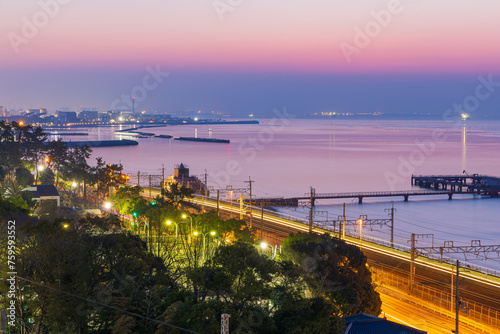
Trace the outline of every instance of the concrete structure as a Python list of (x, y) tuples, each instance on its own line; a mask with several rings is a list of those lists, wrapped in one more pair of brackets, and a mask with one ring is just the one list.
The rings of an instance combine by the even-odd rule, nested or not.
[(196, 193), (200, 194), (205, 195), (205, 184), (195, 176), (190, 176), (188, 167), (181, 163), (175, 167), (174, 171), (174, 175), (167, 176), (165, 187), (169, 188), (172, 183), (178, 183), (187, 187), (194, 190)]
[(53, 185), (32, 185), (32, 186), (24, 189), (21, 191), (27, 191), (31, 192), (32, 196), (32, 199), (40, 202), (50, 200), (54, 200), (57, 202), (57, 206), (60, 206), (60, 196), (58, 192), (56, 187)]

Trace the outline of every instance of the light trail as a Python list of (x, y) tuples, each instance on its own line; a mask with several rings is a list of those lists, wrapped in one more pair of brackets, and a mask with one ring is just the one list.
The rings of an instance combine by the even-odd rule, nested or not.
[[(368, 241), (363, 241), (361, 244), (358, 239), (346, 236), (345, 241), (348, 243), (381, 255), (385, 255), (400, 260), (410, 262), (410, 254), (394, 250), (381, 245), (376, 245), (372, 244)], [(264, 219), (268, 222), (274, 223), (284, 227), (292, 228), (297, 231), (305, 232), (309, 232), (309, 226), (303, 223), (295, 222), (268, 214), (264, 212)], [(463, 271), (461, 276), (475, 282), (487, 285), (496, 288), (500, 288), (500, 279), (481, 273), (470, 273)], [(446, 274), (450, 274), (452, 266), (451, 264), (428, 263), (432, 259), (420, 259), (416, 258), (415, 264)], [(219, 209), (238, 214), (242, 212), (239, 207), (232, 206), (223, 202), (219, 202)], [(205, 199), (195, 198), (191, 200), (198, 204), (203, 204), (208, 207), (217, 208), (217, 203), (210, 199)], [(260, 217), (261, 211), (246, 205), (242, 214), (250, 213), (254, 217)], [(314, 227), (315, 232), (334, 234), (330, 231)], [(477, 277), (481, 275), (484, 277)], [(464, 269), (468, 269), (466, 266)]]

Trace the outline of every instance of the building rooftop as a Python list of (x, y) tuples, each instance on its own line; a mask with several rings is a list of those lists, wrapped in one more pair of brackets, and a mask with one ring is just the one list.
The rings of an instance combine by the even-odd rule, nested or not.
[(55, 186), (50, 184), (51, 185), (33, 185), (30, 187), (22, 190), (30, 191), (32, 193), (32, 197), (35, 198), (45, 197), (54, 196), (59, 196), (58, 190)]
[(408, 334), (426, 334), (427, 332), (419, 330), (418, 329), (390, 321), (386, 319), (363, 313), (344, 317), (347, 329), (345, 334), (399, 334), (403, 333)]

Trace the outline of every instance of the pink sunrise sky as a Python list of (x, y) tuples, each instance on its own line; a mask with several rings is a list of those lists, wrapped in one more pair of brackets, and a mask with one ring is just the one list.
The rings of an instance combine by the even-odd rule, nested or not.
[[(219, 16), (213, 1), (192, 0), (188, 1), (162, 1), (158, 0), (130, 1), (65, 0), (34, 36), (26, 39), (27, 43), (19, 45), (17, 53), (11, 42), (13, 34), (22, 37), (23, 17), (30, 21), (43, 10), (40, 3), (52, 3), (57, 0), (24, 1), (4, 0), (0, 2), (0, 33), (3, 37), (0, 41), (0, 68), (116, 67), (143, 68), (145, 64), (161, 64), (170, 68), (274, 71), (315, 72), (461, 72), (485, 71), (494, 72), (500, 70), (500, 1), (430, 0), (411, 1), (407, 0), (396, 1), (399, 13), (391, 15), (390, 22), (374, 36), (368, 46), (359, 48), (359, 54), (353, 54), (349, 64), (339, 47), (343, 42), (354, 45), (355, 28), (365, 29), (366, 25), (375, 21), (371, 12), (385, 10), (393, 1), (354, 1), (326, 0), (304, 1), (290, 0), (284, 1), (244, 0)], [(222, 0), (218, 3), (231, 3), (226, 0)]]

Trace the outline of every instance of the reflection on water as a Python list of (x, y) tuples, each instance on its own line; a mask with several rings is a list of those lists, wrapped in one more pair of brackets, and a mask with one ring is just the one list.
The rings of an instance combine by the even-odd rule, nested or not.
[(462, 170), (466, 171), (465, 170), (467, 169), (466, 165), (467, 159), (467, 127), (465, 123), (464, 123), (462, 127)]
[[(385, 176), (388, 171), (401, 178), (394, 190), (406, 190), (411, 188), (411, 174), (462, 174), (464, 169), (470, 174), (474, 173), (500, 176), (498, 169), (500, 157), (497, 153), (500, 142), (500, 121), (479, 122), (468, 119), (460, 128), (441, 121), (393, 121), (337, 120), (333, 121), (307, 120), (288, 120), (285, 126), (278, 127), (265, 119), (258, 125), (196, 125), (201, 134), (212, 128), (215, 138), (231, 138), (231, 144), (185, 142), (162, 138), (133, 138), (139, 142), (139, 146), (102, 148), (93, 149), (92, 159), (101, 156), (108, 163), (123, 162), (125, 172), (158, 175), (160, 168), (165, 168), (165, 176), (173, 173), (174, 165), (181, 163), (189, 164), (191, 175), (201, 175), (206, 168), (208, 172), (208, 185), (218, 189), (230, 184), (234, 188), (247, 188), (248, 184), (244, 183), (250, 175), (253, 182), (252, 193), (257, 197), (303, 196), (312, 186), (320, 193), (391, 190)], [(397, 209), (395, 231), (400, 242), (407, 240), (409, 233), (435, 233), (438, 244), (448, 240), (462, 240), (466, 243), (473, 239), (482, 240), (487, 244), (497, 244), (500, 237), (500, 225), (498, 221), (498, 199), (461, 200), (454, 197), (453, 201), (413, 199), (407, 202), (397, 199), (395, 203)], [(371, 218), (388, 218), (384, 209), (390, 208), (390, 203), (372, 203), (367, 199), (365, 204), (357, 205), (357, 199), (348, 203), (347, 214), (352, 219), (366, 214)], [(148, 132), (175, 136), (192, 136), (194, 125), (184, 125), (152, 128)], [(88, 140), (105, 140), (114, 139), (115, 128), (89, 128)], [(342, 214), (341, 205), (329, 206), (331, 202), (319, 200), (317, 211), (328, 211), (328, 217), (336, 217)], [(416, 143), (432, 143), (418, 165), (409, 164), (410, 156), (420, 148)], [(443, 130), (448, 135), (441, 141), (433, 140), (432, 132), (435, 128)], [(288, 212), (307, 217), (307, 213), (298, 208)], [(229, 197), (235, 201), (240, 194), (230, 193)], [(386, 236), (384, 229), (380, 237)], [(402, 160), (408, 163), (402, 167)]]
[[(468, 119), (459, 132), (445, 123), (436, 121), (421, 122), (391, 121), (358, 121), (336, 120), (334, 124), (330, 121), (308, 120), (289, 120), (287, 125), (269, 135), (273, 125), (269, 120), (262, 120), (261, 125), (196, 125), (199, 131), (205, 133), (211, 128), (216, 138), (231, 138), (231, 144), (185, 142), (162, 138), (131, 138), (139, 142), (139, 146), (103, 148), (94, 149), (93, 157), (102, 156), (105, 161), (112, 163), (122, 159), (125, 171), (133, 173), (142, 172), (154, 173), (164, 163), (167, 175), (173, 172), (174, 165), (183, 162), (190, 165), (194, 174), (201, 174), (204, 169), (208, 170), (210, 186), (223, 187), (230, 185), (236, 188), (241, 188), (250, 175), (255, 181), (255, 195), (296, 196), (303, 195), (312, 185), (319, 192), (375, 191), (391, 190), (385, 176), (389, 171), (401, 178), (395, 190), (410, 189), (410, 174), (461, 174), (464, 169), (471, 173), (496, 175), (500, 157), (495, 152), (500, 143), (500, 122), (475, 123)], [(432, 140), (432, 131), (438, 128), (448, 131), (448, 137), (440, 142), (435, 142), (435, 148), (417, 165), (400, 166), (402, 160), (409, 161), (413, 151), (420, 149), (416, 142), (428, 142)], [(185, 125), (151, 128), (148, 132), (175, 136), (191, 136), (195, 129), (194, 125)], [(90, 128), (87, 140), (109, 140), (115, 138), (114, 133), (118, 127)], [(227, 184), (220, 184), (227, 169), (228, 161), (235, 162), (237, 173), (230, 173)]]

